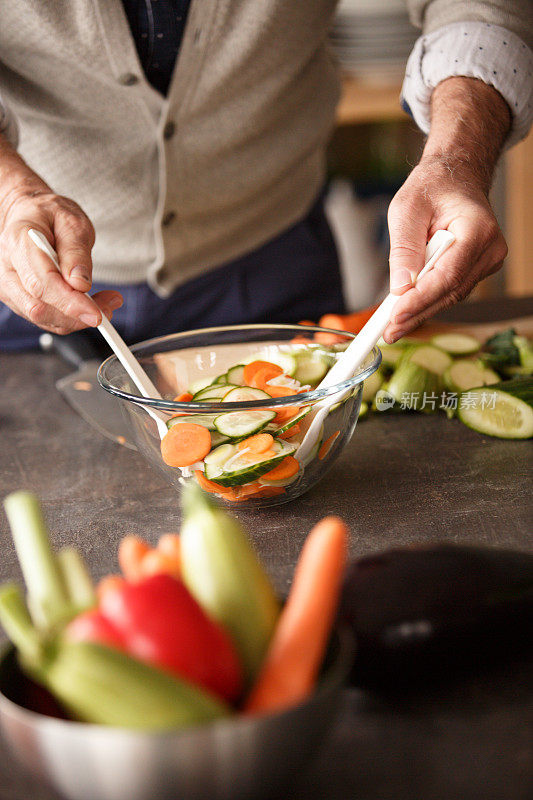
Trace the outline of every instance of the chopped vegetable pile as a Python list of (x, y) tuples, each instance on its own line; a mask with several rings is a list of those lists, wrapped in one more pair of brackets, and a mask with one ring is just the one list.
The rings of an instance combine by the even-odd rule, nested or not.
[(17, 650), (20, 667), (28, 677), (49, 691), (72, 720), (146, 730), (175, 729), (216, 720), (234, 713), (261, 714), (283, 710), (308, 698), (314, 689), (325, 654), (337, 608), (347, 553), (347, 528), (336, 516), (323, 519), (310, 533), (299, 559), (291, 592), (283, 608), (241, 525), (192, 483), (183, 492), (184, 518), (180, 534), (164, 534), (154, 548), (137, 536), (125, 536), (120, 543), (118, 557), (122, 574), (105, 576), (95, 589), (80, 555), (70, 548), (54, 553), (37, 498), (28, 492), (18, 492), (6, 497), (5, 506), (27, 590), (26, 601), (16, 583), (0, 587), (0, 621)]
[(370, 409), (374, 411), (445, 411), (449, 417), (457, 416), (460, 421), (478, 432), (502, 438), (525, 439), (533, 436), (533, 345), (524, 337), (517, 336), (511, 328), (492, 337), (483, 345), (472, 336), (461, 334), (443, 334), (435, 336), (428, 343), (406, 339), (391, 345), (380, 343), (382, 354), (382, 367), (365, 382), (361, 417)]
[[(214, 376), (178, 396), (176, 401), (200, 403), (261, 402), (260, 408), (214, 413), (175, 414), (167, 423), (169, 430), (161, 443), (162, 459), (168, 466), (180, 469), (184, 477), (194, 477), (201, 488), (227, 501), (241, 501), (251, 498), (271, 497), (285, 493), (287, 486), (298, 480), (302, 472), (301, 465), (294, 456), (305, 431), (303, 421), (313, 406), (298, 404), (294, 397), (316, 387), (334, 364), (342, 345), (308, 344), (296, 343), (272, 347), (253, 356), (253, 360), (230, 367), (225, 373)], [(263, 404), (271, 398), (288, 398), (290, 405), (269, 408)]]

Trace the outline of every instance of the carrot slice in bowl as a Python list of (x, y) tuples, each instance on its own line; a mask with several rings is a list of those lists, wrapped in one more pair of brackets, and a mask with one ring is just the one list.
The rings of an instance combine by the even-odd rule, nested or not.
[(171, 428), (161, 441), (161, 452), (163, 460), (169, 467), (186, 467), (202, 460), (211, 450), (211, 433), (206, 427), (192, 423), (185, 422)]

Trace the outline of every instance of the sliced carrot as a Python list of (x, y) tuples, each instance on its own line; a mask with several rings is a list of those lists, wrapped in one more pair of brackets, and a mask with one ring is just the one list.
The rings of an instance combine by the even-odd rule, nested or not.
[(211, 434), (206, 427), (192, 423), (179, 423), (171, 428), (161, 441), (161, 452), (164, 463), (172, 467), (182, 467), (189, 466), (202, 459), (211, 451)]
[(307, 326), (314, 326), (317, 324), (313, 321), (304, 319), (298, 322), (298, 325)]
[(259, 454), (252, 452), (246, 452), (242, 451), (241, 459), (246, 462), (252, 463), (256, 462), (258, 454), (265, 459), (270, 459), (274, 458), (280, 454), (275, 449), (269, 449)]
[(294, 396), (297, 392), (296, 390), (285, 386), (268, 384), (270, 385), (265, 387), (264, 391), (272, 397), (274, 398), (290, 396)]
[(174, 402), (189, 402), (193, 399), (193, 395), (190, 392), (186, 391), (174, 397)]
[(308, 344), (311, 340), (310, 336), (301, 335), (297, 335), (290, 340), (292, 344), (303, 343)]
[(300, 433), (301, 427), (299, 423), (296, 423), (288, 429), (282, 433), (277, 435), (277, 438), (284, 439), (288, 439)]
[(286, 408), (275, 409), (276, 415), (273, 421), (278, 425), (282, 425), (288, 422), (300, 413), (300, 407), (284, 407)]
[(168, 555), (155, 548), (146, 554), (142, 560), (141, 565), (143, 576), (145, 578), (158, 574), (167, 574), (177, 578), (182, 578), (181, 567), (181, 562), (174, 557)]
[(206, 478), (204, 474), (201, 470), (195, 470), (194, 474), (199, 485), (206, 491), (212, 493), (227, 493), (231, 492), (231, 487), (224, 487), (217, 483)]
[(238, 443), (237, 447), (239, 451), (247, 447), (252, 453), (259, 454), (268, 450), (272, 447), (274, 440), (273, 436), (267, 433), (260, 433), (251, 436)]
[(284, 487), (279, 487), (271, 486), (273, 487), (263, 486), (262, 490), (256, 494), (256, 497), (261, 498), (271, 497), (279, 495), (284, 494), (286, 491)]
[(277, 365), (271, 365), (273, 366), (263, 367), (256, 371), (250, 380), (250, 386), (263, 390), (268, 392), (269, 386), (268, 381), (283, 374), (283, 370)]
[(340, 430), (338, 430), (332, 434), (324, 441), (320, 447), (318, 455), (319, 460), (323, 460), (329, 452), (334, 442), (340, 434)]
[(96, 587), (96, 593), (99, 603), (103, 597), (107, 592), (122, 586), (125, 581), (124, 577), (116, 574), (110, 574), (101, 578)]
[(289, 478), (296, 474), (299, 471), (300, 465), (296, 458), (292, 455), (288, 455), (278, 464), (271, 470), (262, 476), (264, 478), (270, 480), (284, 480)]
[(313, 337), (315, 341), (319, 343), (328, 345), (340, 343), (346, 341), (346, 337), (341, 334), (338, 334), (326, 332), (316, 332)]
[(327, 314), (322, 316), (319, 321), (319, 327), (331, 328), (354, 333), (358, 333), (370, 318), (378, 306), (373, 306), (353, 313), (343, 315), (339, 314)]
[(159, 539), (157, 545), (158, 550), (167, 556), (173, 558), (177, 561), (181, 561), (181, 542), (179, 534), (171, 533), (163, 534)]
[(118, 549), (118, 559), (119, 565), (124, 576), (128, 581), (138, 581), (143, 577), (142, 570), (142, 562), (145, 555), (152, 550), (149, 544), (141, 538), (134, 535), (127, 535), (120, 541)]
[(297, 565), (288, 599), (282, 611), (269, 646), (260, 674), (245, 704), (245, 713), (260, 714), (288, 708), (306, 699), (313, 690), (325, 652), (335, 616), (346, 561), (348, 534), (346, 526), (340, 518), (331, 516), (320, 521), (309, 534), (303, 548)]
[[(244, 367), (243, 374), (243, 379), (247, 385), (251, 385), (250, 381), (258, 370), (264, 367), (268, 367), (273, 368), (278, 366), (271, 362), (266, 361), (262, 360), (257, 360), (251, 362)], [(282, 372), (281, 368), (279, 372)]]

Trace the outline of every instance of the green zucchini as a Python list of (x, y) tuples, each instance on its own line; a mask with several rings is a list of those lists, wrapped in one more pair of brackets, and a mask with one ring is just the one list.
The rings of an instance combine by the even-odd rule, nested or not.
[(431, 342), (434, 346), (452, 355), (466, 355), (476, 353), (480, 348), (480, 342), (472, 336), (463, 334), (453, 333), (446, 333), (437, 335), (432, 337)]
[(173, 417), (166, 422), (168, 430), (178, 424), (185, 423), (193, 423), (207, 428), (211, 431), (215, 431), (216, 429), (213, 422), (217, 414), (182, 414), (184, 415)]
[(460, 395), (458, 407), (458, 417), (463, 423), (477, 432), (501, 438), (514, 439), (527, 439), (533, 437), (533, 377), (527, 376), (517, 378), (487, 387), (478, 387)]
[(453, 362), (451, 366), (446, 370), (443, 377), (445, 386), (451, 391), (459, 393), (474, 388), (496, 383), (500, 381), (499, 376), (491, 370), (483, 367), (483, 362), (460, 359)]
[(228, 392), (237, 387), (231, 384), (226, 383), (224, 384), (211, 384), (198, 391), (194, 394), (191, 402), (205, 401), (208, 399), (222, 399)]
[(400, 362), (399, 366), (407, 360), (441, 377), (452, 364), (452, 359), (450, 355), (437, 347), (423, 344), (424, 345), (414, 345), (407, 348), (404, 353)]
[(252, 482), (268, 472), (288, 455), (292, 454), (296, 450), (296, 446), (282, 440), (275, 439), (272, 449), (276, 451), (276, 456), (259, 454), (251, 461), (244, 450), (240, 451), (233, 445), (221, 445), (224, 449), (232, 446), (232, 450), (225, 450), (222, 455), (216, 453), (219, 447), (205, 458), (205, 474), (207, 478), (214, 481), (222, 486), (237, 486)]
[(288, 430), (305, 417), (311, 410), (312, 406), (308, 406), (301, 409), (300, 413), (292, 418), (281, 426), (273, 426), (273, 429), (268, 431), (275, 437), (282, 433), (286, 432)]
[(224, 435), (235, 441), (245, 438), (260, 431), (270, 422), (274, 419), (275, 415), (274, 411), (266, 409), (254, 409), (247, 411), (240, 411), (230, 412), (218, 415), (214, 421), (215, 428), (219, 433)]
[(223, 402), (250, 402), (258, 400), (270, 400), (271, 396), (261, 389), (244, 386), (239, 386), (230, 390), (223, 398)]
[(244, 365), (240, 364), (232, 367), (226, 372), (228, 382), (238, 386), (245, 386), (244, 375)]

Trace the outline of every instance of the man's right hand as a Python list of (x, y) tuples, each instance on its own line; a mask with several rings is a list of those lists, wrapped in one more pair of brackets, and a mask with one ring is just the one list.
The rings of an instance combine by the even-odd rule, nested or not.
[[(110, 318), (113, 311), (122, 305), (122, 297), (119, 292), (111, 290), (100, 291), (91, 298), (84, 295), (90, 288), (92, 280), (91, 250), (94, 243), (94, 231), (91, 222), (79, 206), (72, 200), (55, 194), (20, 158), (4, 140), (0, 144), (0, 264), (0, 299), (16, 313), (45, 330), (61, 334), (100, 324), (103, 313)], [(29, 238), (28, 231), (32, 227), (42, 232), (57, 252), (60, 269), (59, 273), (51, 261)]]

